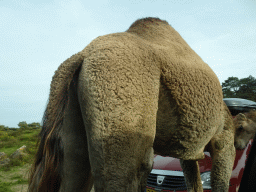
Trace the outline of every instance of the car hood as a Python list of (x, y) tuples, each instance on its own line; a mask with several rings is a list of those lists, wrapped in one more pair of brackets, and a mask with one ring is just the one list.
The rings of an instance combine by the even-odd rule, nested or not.
[[(165, 157), (158, 155), (156, 155), (154, 159), (153, 169), (166, 170), (178, 171), (182, 171), (182, 168), (181, 168), (179, 159), (178, 159), (171, 157)], [(205, 154), (205, 159), (197, 161), (199, 162), (200, 173), (201, 172), (209, 171), (211, 170), (212, 162), (209, 152), (204, 152)]]

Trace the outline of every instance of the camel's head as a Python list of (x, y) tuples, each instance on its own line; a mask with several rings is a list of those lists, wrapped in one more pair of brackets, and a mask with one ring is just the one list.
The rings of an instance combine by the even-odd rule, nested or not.
[[(234, 123), (236, 130), (235, 141), (235, 145), (236, 149), (242, 149), (246, 147), (250, 139), (253, 139), (256, 131), (256, 121), (254, 121), (256, 116), (256, 111), (251, 111), (251, 112), (247, 114), (239, 113), (234, 119)], [(252, 116), (254, 116), (255, 114), (255, 117)]]

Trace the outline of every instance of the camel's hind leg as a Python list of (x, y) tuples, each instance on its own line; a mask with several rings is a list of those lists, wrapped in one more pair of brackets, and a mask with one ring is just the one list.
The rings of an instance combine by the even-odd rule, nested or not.
[(142, 192), (145, 190), (147, 177), (150, 172), (152, 168), (153, 162), (153, 150), (152, 146), (153, 142), (152, 138), (145, 137), (141, 134), (137, 133), (134, 134), (129, 132), (124, 131), (123, 135), (116, 133), (108, 137), (97, 137), (96, 134), (99, 130), (91, 131), (91, 132), (88, 136), (93, 139), (89, 140), (90, 160), (92, 168), (92, 172), (94, 177), (94, 186), (95, 192), (118, 192), (122, 191), (127, 192)]
[(200, 172), (199, 168), (198, 161), (190, 160), (180, 160), (181, 167), (182, 167), (185, 178), (186, 183), (187, 187), (187, 191), (190, 192), (202, 192), (203, 190), (201, 180)]
[[(122, 80), (115, 79), (121, 74), (112, 72), (111, 70), (100, 70), (105, 72), (100, 74), (94, 69), (92, 74), (88, 68), (91, 66), (83, 65), (79, 76), (78, 91), (79, 101), (85, 124), (91, 165), (94, 178), (94, 186), (95, 192), (144, 192), (147, 178), (152, 168), (153, 162), (153, 143), (155, 135), (156, 123), (156, 117), (158, 102), (158, 88), (157, 79), (150, 78), (143, 81), (157, 80), (155, 87), (151, 81), (142, 93), (135, 89), (142, 86), (132, 86), (130, 83), (126, 91), (122, 89), (130, 79), (135, 79), (137, 78), (126, 78), (126, 76), (122, 76)], [(102, 78), (102, 75), (108, 76), (108, 71), (114, 74), (106, 80)], [(135, 83), (143, 78), (138, 78)], [(150, 93), (146, 92), (150, 89)], [(121, 82), (123, 86), (119, 85)]]
[(68, 92), (68, 96), (69, 100), (65, 113), (63, 124), (61, 131), (61, 135), (62, 141), (64, 148), (64, 158), (62, 174), (62, 180), (60, 190), (62, 192), (90, 192), (93, 184), (93, 178), (91, 173), (91, 169), (89, 159), (87, 140), (85, 129), (77, 96), (76, 87), (73, 82), (76, 82), (76, 75), (71, 84)]
[(235, 135), (226, 130), (223, 130), (220, 134), (216, 135), (210, 142), (207, 147), (210, 152), (212, 158), (212, 162), (211, 179), (212, 192), (228, 192), (229, 188), (229, 182), (231, 175), (235, 157), (234, 136)]
[(225, 110), (224, 115), (225, 119), (224, 128), (221, 132), (217, 133), (211, 140), (206, 147), (206, 150), (210, 152), (212, 158), (212, 162), (211, 179), (212, 192), (228, 192), (229, 188), (229, 183), (236, 154), (234, 144), (234, 139), (235, 131), (232, 117), (226, 105), (224, 103)]

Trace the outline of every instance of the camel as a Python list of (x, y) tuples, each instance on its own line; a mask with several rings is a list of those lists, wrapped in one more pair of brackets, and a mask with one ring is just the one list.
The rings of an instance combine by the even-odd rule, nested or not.
[(250, 112), (246, 113), (239, 113), (234, 119), (234, 124), (236, 129), (235, 142), (235, 147), (238, 149), (242, 149), (246, 147), (250, 139), (253, 139), (255, 135), (256, 131), (256, 110), (251, 110)]
[(29, 187), (30, 192), (58, 191), (63, 192), (89, 192), (94, 184), (95, 192), (141, 192), (145, 190), (147, 178), (152, 169), (153, 161), (153, 154), (166, 155), (181, 159), (181, 165), (183, 169), (187, 186), (189, 192), (203, 192), (198, 164), (198, 160), (203, 159), (205, 149), (210, 151), (213, 162), (211, 178), (213, 192), (227, 192), (235, 155), (234, 139), (235, 131), (232, 116), (223, 101), (222, 88), (216, 75), (210, 67), (194, 52), (180, 35), (166, 21), (150, 17), (137, 20), (131, 25), (127, 31), (98, 37), (82, 50), (65, 61), (59, 67), (52, 78), (49, 101), (44, 114), (39, 146), (31, 172)]

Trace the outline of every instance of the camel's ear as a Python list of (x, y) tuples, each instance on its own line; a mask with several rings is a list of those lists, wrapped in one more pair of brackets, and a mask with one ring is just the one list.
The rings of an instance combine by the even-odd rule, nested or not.
[(238, 120), (243, 120), (243, 121), (247, 120), (246, 116), (242, 113), (240, 113), (236, 116)]

